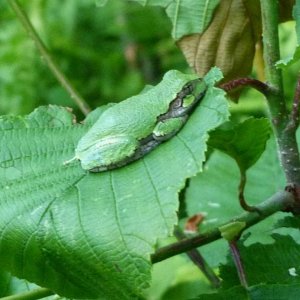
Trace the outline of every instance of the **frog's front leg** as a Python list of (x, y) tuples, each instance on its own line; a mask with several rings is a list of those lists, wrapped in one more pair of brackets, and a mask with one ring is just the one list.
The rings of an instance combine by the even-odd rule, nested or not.
[(179, 117), (167, 119), (159, 121), (156, 125), (153, 131), (153, 138), (158, 141), (165, 141), (176, 135), (179, 130), (180, 130), (187, 120), (188, 116), (187, 115)]

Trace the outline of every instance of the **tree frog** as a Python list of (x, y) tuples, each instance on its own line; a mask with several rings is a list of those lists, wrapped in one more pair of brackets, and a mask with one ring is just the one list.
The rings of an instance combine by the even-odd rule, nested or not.
[(99, 172), (112, 169), (123, 166), (142, 157), (163, 142), (174, 136), (182, 127), (197, 104), (204, 96), (206, 89), (205, 83), (194, 74), (184, 74), (176, 70), (171, 70), (166, 73), (162, 81), (155, 86), (147, 89), (143, 93), (129, 98), (108, 108), (88, 131), (79, 141), (75, 151), (75, 157), (72, 159), (79, 159), (83, 169), (93, 172)]

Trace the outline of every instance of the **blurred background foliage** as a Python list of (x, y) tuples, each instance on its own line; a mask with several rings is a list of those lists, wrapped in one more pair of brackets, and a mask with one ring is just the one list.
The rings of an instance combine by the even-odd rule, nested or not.
[[(49, 49), (53, 57), (62, 70), (91, 106), (93, 108), (109, 102), (117, 102), (139, 92), (145, 84), (154, 84), (159, 81), (165, 72), (170, 69), (188, 70), (187, 63), (171, 37), (171, 24), (163, 9), (151, 6), (143, 7), (133, 2), (121, 0), (108, 1), (105, 7), (95, 7), (95, 0), (51, 1), (20, 1), (37, 31)], [(52, 104), (72, 107), (78, 116), (82, 116), (70, 98), (50, 72), (31, 40), (14, 14), (5, 1), (0, 1), (0, 114), (26, 114), (32, 111), (36, 106)], [(243, 94), (239, 105), (232, 104), (232, 112), (239, 114), (242, 110), (247, 114), (261, 115), (264, 110), (262, 98), (257, 92), (247, 90)], [(282, 57), (291, 55), (296, 44), (296, 37), (294, 33), (294, 22), (288, 22), (280, 26), (280, 34), (282, 42)], [(299, 66), (294, 65), (285, 72), (285, 88), (287, 96), (291, 99)], [(253, 76), (256, 76), (255, 66)]]
[[(105, 7), (96, 7), (94, 0), (52, 1), (39, 0), (41, 1), (20, 1), (37, 31), (62, 70), (93, 108), (108, 102), (117, 102), (140, 91), (146, 83), (155, 83), (160, 80), (162, 74), (171, 68), (182, 69), (187, 68), (183, 56), (174, 44), (170, 35), (171, 25), (163, 10), (156, 7), (149, 7), (145, 8), (135, 3), (131, 3), (121, 0), (109, 1)], [(1, 1), (0, 6), (0, 114), (27, 114), (39, 105), (54, 104), (71, 107), (78, 111), (68, 95), (57, 82), (44, 63), (31, 40), (23, 29), (19, 21), (5, 1)]]
[[(145, 84), (154, 84), (159, 81), (165, 72), (170, 69), (178, 69), (182, 71), (188, 71), (187, 63), (171, 37), (171, 24), (164, 11), (159, 7), (143, 7), (133, 2), (121, 0), (108, 1), (105, 7), (95, 7), (95, 0), (51, 1), (42, 0), (30, 1), (20, 1), (37, 31), (49, 49), (53, 57), (62, 70), (84, 97), (92, 108), (99, 106), (108, 102), (117, 102), (139, 92)], [(81, 120), (83, 117), (68, 95), (56, 80), (46, 66), (32, 41), (25, 32), (21, 24), (5, 1), (0, 1), (0, 114), (28, 114), (37, 106), (53, 104), (72, 107)], [(153, 285), (149, 290), (148, 299), (182, 299), (182, 295), (196, 296), (199, 288), (199, 282), (203, 282), (203, 278), (191, 263), (188, 266), (186, 257), (180, 256), (154, 266)], [(263, 98), (256, 91), (247, 89), (243, 92), (239, 104), (232, 103), (233, 118), (240, 120), (250, 115), (261, 116), (266, 112)], [(280, 33), (282, 58), (292, 55), (296, 45), (295, 22), (288, 22), (280, 25)], [(299, 63), (284, 71), (284, 79), (286, 98), (292, 99), (299, 68)], [(261, 79), (259, 58), (253, 69), (253, 76)], [(23, 288), (24, 283), (15, 281), (14, 286)], [(0, 278), (0, 282), (8, 282), (7, 274), (5, 278)], [(15, 293), (18, 289), (10, 287)]]

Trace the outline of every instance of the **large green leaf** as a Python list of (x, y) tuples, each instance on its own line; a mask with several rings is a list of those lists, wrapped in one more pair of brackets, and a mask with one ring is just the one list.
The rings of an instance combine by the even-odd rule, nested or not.
[(194, 112), (185, 126), (178, 135), (160, 146), (142, 159), (125, 167), (111, 171), (94, 174), (83, 170), (79, 163), (64, 165), (64, 162), (74, 156), (74, 149), (79, 139), (92, 125), (106, 107), (101, 107), (90, 114), (83, 124), (74, 123), (74, 117), (67, 109), (53, 106), (39, 108), (26, 117), (2, 117), (0, 121), (1, 141), (0, 162), (0, 267), (19, 277), (49, 288), (60, 295), (70, 297), (106, 297), (110, 299), (133, 299), (140, 296), (145, 288), (149, 285), (151, 268), (150, 257), (158, 238), (163, 238), (170, 234), (177, 220), (178, 194), (186, 179), (194, 175), (200, 170), (205, 156), (207, 132), (215, 128), (228, 118), (228, 109), (223, 90), (212, 87), (213, 82), (220, 79), (220, 72), (215, 68), (205, 79), (210, 86), (202, 103)]
[[(25, 293), (30, 291), (34, 291), (41, 290), (41, 288), (32, 283), (30, 283), (23, 279), (19, 279), (6, 272), (1, 272), (0, 270), (0, 297), (10, 296), (18, 294)], [(52, 300), (53, 299), (57, 296), (53, 295), (42, 299)], [(43, 295), (45, 296), (46, 292)]]
[[(271, 244), (265, 244), (256, 243), (246, 247), (240, 243), (239, 244), (240, 253), (248, 284), (250, 286), (262, 283), (275, 284), (300, 284), (300, 279), (299, 275), (300, 269), (300, 255), (299, 257), (300, 246), (292, 237), (276, 234), (271, 235), (275, 241)], [(234, 262), (230, 259), (228, 263), (220, 268), (220, 275), (223, 280), (223, 286), (227, 288), (240, 284), (235, 267)]]
[(195, 33), (202, 33), (206, 28), (210, 22), (215, 8), (219, 4), (219, 0), (164, 0), (131, 0), (139, 3), (143, 5), (151, 5), (160, 6), (164, 7), (168, 16), (171, 20), (173, 26), (172, 35), (175, 40), (177, 40), (186, 35), (189, 35)]
[[(204, 213), (205, 217), (204, 221), (201, 225), (201, 230), (212, 228), (227, 222), (230, 219), (242, 213), (238, 200), (238, 193), (237, 189), (239, 182), (239, 170), (233, 159), (219, 151), (215, 151), (211, 156), (205, 166), (205, 170), (196, 177), (191, 179), (189, 188), (187, 190), (187, 210), (189, 215), (193, 215), (197, 213)], [(267, 144), (266, 150), (256, 164), (248, 170), (248, 179), (245, 193), (245, 197), (250, 205), (255, 205), (266, 199), (278, 191), (284, 188), (285, 180), (282, 170), (278, 161), (276, 145), (274, 139), (270, 139)], [(273, 216), (248, 229), (252, 234), (247, 242), (252, 242), (258, 240), (263, 243), (272, 242), (272, 240), (269, 236), (272, 225), (277, 217)], [(219, 250), (217, 246), (214, 250), (211, 246), (211, 252), (216, 251), (217, 254)], [(282, 213), (277, 213), (278, 218)]]
[(273, 235), (274, 240), (273, 244), (265, 245), (257, 243), (247, 247), (239, 243), (239, 248), (244, 269), (249, 287), (247, 291), (241, 287), (235, 266), (232, 259), (220, 268), (220, 275), (223, 280), (221, 289), (216, 293), (202, 295), (196, 299), (211, 299), (218, 300), (231, 298), (238, 299), (251, 299), (255, 300), (266, 299), (276, 299), (280, 300), (289, 299), (297, 299), (300, 291), (300, 277), (299, 279), (300, 263), (299, 254), (300, 246), (290, 236)]
[(241, 286), (235, 286), (229, 289), (225, 290), (220, 290), (218, 293), (204, 294), (192, 300), (225, 300), (229, 299), (250, 300), (248, 299), (255, 300), (285, 300), (289, 299), (291, 300), (298, 299), (300, 291), (300, 284), (260, 284), (258, 285), (252, 286), (247, 290)]
[(152, 281), (151, 286), (147, 292), (147, 299), (152, 300), (166, 300), (170, 299), (175, 300), (189, 299), (196, 296), (200, 293), (208, 292), (213, 290), (210, 284), (201, 271), (186, 255), (178, 255), (154, 265), (152, 276)]
[(242, 123), (235, 125), (230, 129), (217, 129), (210, 134), (209, 145), (213, 147), (222, 151), (232, 157), (237, 163), (239, 167), (242, 171), (245, 171), (253, 165), (259, 158), (264, 151), (265, 150), (266, 142), (269, 138), (271, 128), (268, 119), (263, 118), (259, 119), (249, 118)]

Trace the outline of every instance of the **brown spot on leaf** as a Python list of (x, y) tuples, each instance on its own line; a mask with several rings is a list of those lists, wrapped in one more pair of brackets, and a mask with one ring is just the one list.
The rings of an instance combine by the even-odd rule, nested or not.
[(198, 227), (200, 223), (204, 220), (204, 216), (201, 214), (196, 214), (188, 218), (185, 225), (185, 229), (184, 231), (189, 233), (193, 233), (198, 232)]

